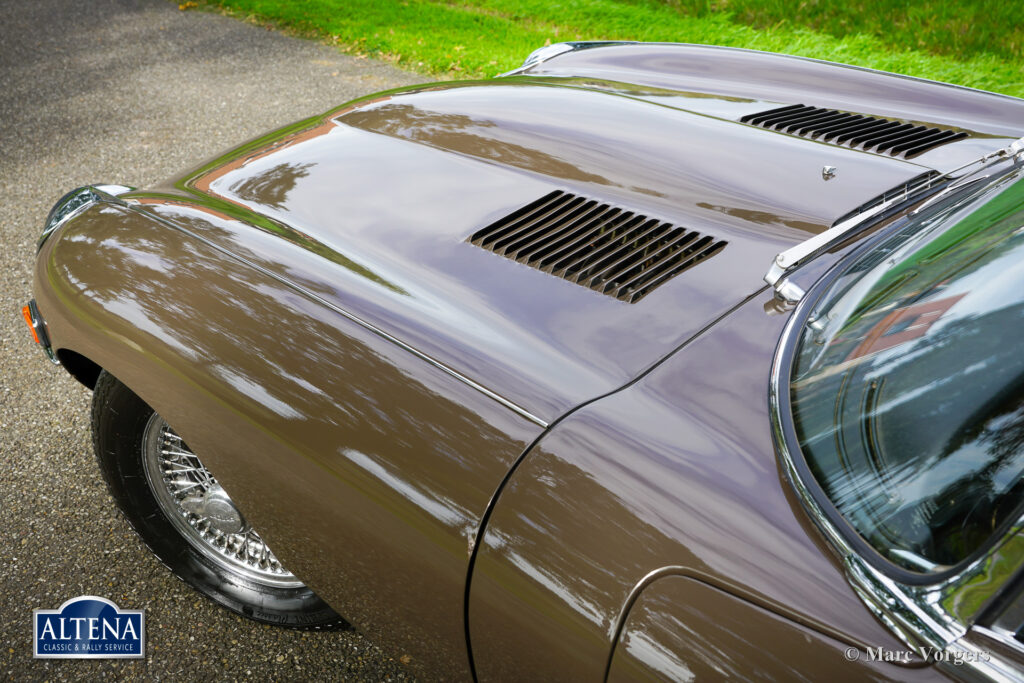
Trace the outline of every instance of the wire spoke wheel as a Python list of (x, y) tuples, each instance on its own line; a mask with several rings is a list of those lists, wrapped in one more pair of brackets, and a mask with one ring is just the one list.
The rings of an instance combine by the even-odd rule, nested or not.
[(296, 587), (304, 585), (281, 564), (260, 536), (246, 521), (225, 491), (196, 455), (157, 413), (153, 413), (146, 425), (143, 437), (143, 464), (146, 478), (160, 508), (177, 530), (193, 547), (220, 566), (264, 585), (278, 587)]
[(101, 370), (95, 384), (91, 416), (94, 448), (101, 472), (115, 501), (144, 544), (179, 578), (220, 605), (244, 617), (267, 624), (305, 630), (335, 630), (351, 628), (348, 623), (307, 585), (285, 568), (200, 458), (152, 407), (110, 373)]

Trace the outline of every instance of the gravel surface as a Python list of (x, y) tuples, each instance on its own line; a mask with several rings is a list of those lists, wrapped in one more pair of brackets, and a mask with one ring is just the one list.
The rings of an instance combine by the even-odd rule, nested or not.
[[(88, 422), (89, 392), (47, 361), (31, 340), (18, 311), (31, 296), (31, 272), (37, 236), (51, 204), (68, 189), (96, 181), (148, 186), (265, 130), (322, 111), (362, 94), (423, 80), (382, 63), (344, 56), (331, 48), (211, 14), (179, 11), (176, 4), (154, 0), (0, 2), (0, 255), (0, 515), (0, 678), (27, 680), (95, 679), (105, 675), (131, 679), (289, 679), (408, 680), (400, 659), (383, 653), (355, 631), (327, 634), (288, 631), (246, 621), (218, 607), (172, 576), (142, 545), (116, 511), (92, 456)], [(145, 660), (32, 660), (32, 609), (57, 607), (67, 599), (85, 594), (107, 597), (123, 608), (146, 609), (148, 654)]]

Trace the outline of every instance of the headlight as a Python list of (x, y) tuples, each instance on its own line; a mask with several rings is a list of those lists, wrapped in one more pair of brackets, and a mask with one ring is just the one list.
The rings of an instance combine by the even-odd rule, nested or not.
[(67, 193), (57, 201), (49, 213), (45, 223), (43, 231), (37, 243), (37, 252), (41, 249), (46, 240), (60, 225), (92, 204), (107, 201), (115, 201), (118, 195), (131, 191), (136, 188), (119, 185), (95, 185), (77, 188)]

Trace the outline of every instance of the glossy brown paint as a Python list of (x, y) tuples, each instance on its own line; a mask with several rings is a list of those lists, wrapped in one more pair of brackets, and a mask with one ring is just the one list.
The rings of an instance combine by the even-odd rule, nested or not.
[[(715, 46), (650, 43), (601, 47), (568, 52), (520, 71), (525, 75), (627, 84), (626, 89), (650, 89), (654, 98), (682, 97), (690, 102), (684, 108), (715, 116), (737, 119), (748, 112), (744, 101), (783, 104), (799, 103), (957, 127), (979, 134), (1015, 139), (1020, 136), (1021, 122), (1024, 118), (1024, 100), (1018, 98), (911, 77), (794, 56)], [(930, 152), (916, 159), (924, 164), (948, 157)], [(724, 112), (715, 95), (734, 103)], [(947, 151), (963, 148), (948, 146)]]
[[(488, 524), (475, 565), (469, 602), (470, 632), (477, 673), (481, 680), (550, 677), (566, 680), (598, 680), (602, 676), (623, 606), (649, 573), (668, 568), (848, 645), (903, 649), (899, 642), (875, 619), (846, 582), (840, 561), (829, 552), (783, 479), (773, 451), (768, 410), (768, 371), (786, 316), (766, 314), (767, 293), (754, 298), (628, 388), (578, 410), (545, 435), (517, 469), (503, 491)], [(774, 638), (753, 624), (736, 635), (770, 650)]]
[(448, 375), (267, 276), (178, 231), (158, 225), (129, 209), (106, 208), (87, 212), (42, 251), (37, 273), (39, 300), (54, 338), (110, 369), (162, 415), (205, 460), (283, 562), (342, 613), (379, 642), (411, 654), (419, 669), (442, 677), (468, 678), (462, 607), (469, 541), (489, 498), (512, 462), (540, 429)]
[[(222, 227), (202, 235), (233, 252), (254, 251), (330, 302), (384, 330), (548, 422), (579, 403), (622, 385), (755, 289), (774, 254), (824, 228), (861, 203), (930, 169), (917, 164), (820, 144), (745, 125), (593, 90), (540, 86), (526, 79), (418, 89), (374, 99), (226, 156), (177, 182), (179, 196), (135, 194), (145, 207), (170, 219), (182, 212), (219, 214)], [(664, 284), (640, 307), (613, 301), (485, 252), (466, 241), (475, 231), (556, 189), (565, 189), (729, 242), (719, 254)], [(842, 176), (826, 183), (820, 175), (825, 164), (840, 164)]]
[[(852, 662), (847, 654), (848, 645), (694, 579), (670, 575), (659, 579), (645, 589), (631, 609), (613, 658), (608, 678), (609, 683), (644, 680), (688, 681), (739, 680), (779, 681), (932, 681), (937, 677), (935, 671), (918, 660), (915, 669), (876, 659), (867, 650), (858, 650)], [(908, 649), (889, 651), (912, 659)]]
[[(159, 411), (205, 460), (289, 569), (378, 641), (410, 653), (421, 674), (467, 678), (463, 605), (471, 546), (493, 495), (500, 492), (477, 559), (468, 609), (473, 652), (481, 678), (601, 678), (628, 598), (650, 571), (672, 566), (720, 592), (708, 600), (741, 600), (765, 619), (799, 622), (776, 641), (782, 648), (797, 631), (825, 643), (829, 662), (837, 643), (900, 647), (860, 602), (781, 479), (771, 444), (766, 400), (769, 363), (786, 315), (767, 315), (768, 295), (759, 295), (680, 352), (673, 351), (763, 287), (761, 279), (774, 254), (822, 230), (859, 204), (930, 169), (944, 169), (1002, 145), (1021, 102), (794, 59), (763, 72), (751, 55), (680, 46), (625, 46), (564, 55), (512, 79), (401, 90), (345, 106), (247, 144), (160, 188), (127, 195), (128, 207), (94, 206), (52, 235), (40, 254), (34, 288), (56, 348), (78, 352), (116, 375)], [(617, 301), (470, 245), (470, 234), (555, 189), (567, 190), (726, 240), (727, 248), (633, 304)], [(737, 123), (745, 115), (791, 100), (964, 127), (975, 135), (908, 162), (827, 145)], [(544, 428), (585, 402), (619, 389), (671, 355), (638, 383), (577, 411), (545, 433)], [(522, 452), (544, 432), (544, 438), (500, 488)], [(740, 625), (737, 635), (761, 642), (764, 629)], [(656, 626), (627, 626), (626, 638), (641, 631), (670, 636)], [(642, 610), (669, 594), (660, 592), (640, 597)], [(823, 165), (839, 166), (836, 179), (822, 180)]]

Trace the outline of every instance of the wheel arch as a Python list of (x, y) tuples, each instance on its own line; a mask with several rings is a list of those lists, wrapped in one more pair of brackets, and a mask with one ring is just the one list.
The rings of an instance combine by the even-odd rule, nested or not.
[(75, 379), (87, 388), (93, 390), (103, 367), (86, 356), (70, 349), (61, 348), (56, 350), (56, 355), (62, 367)]

